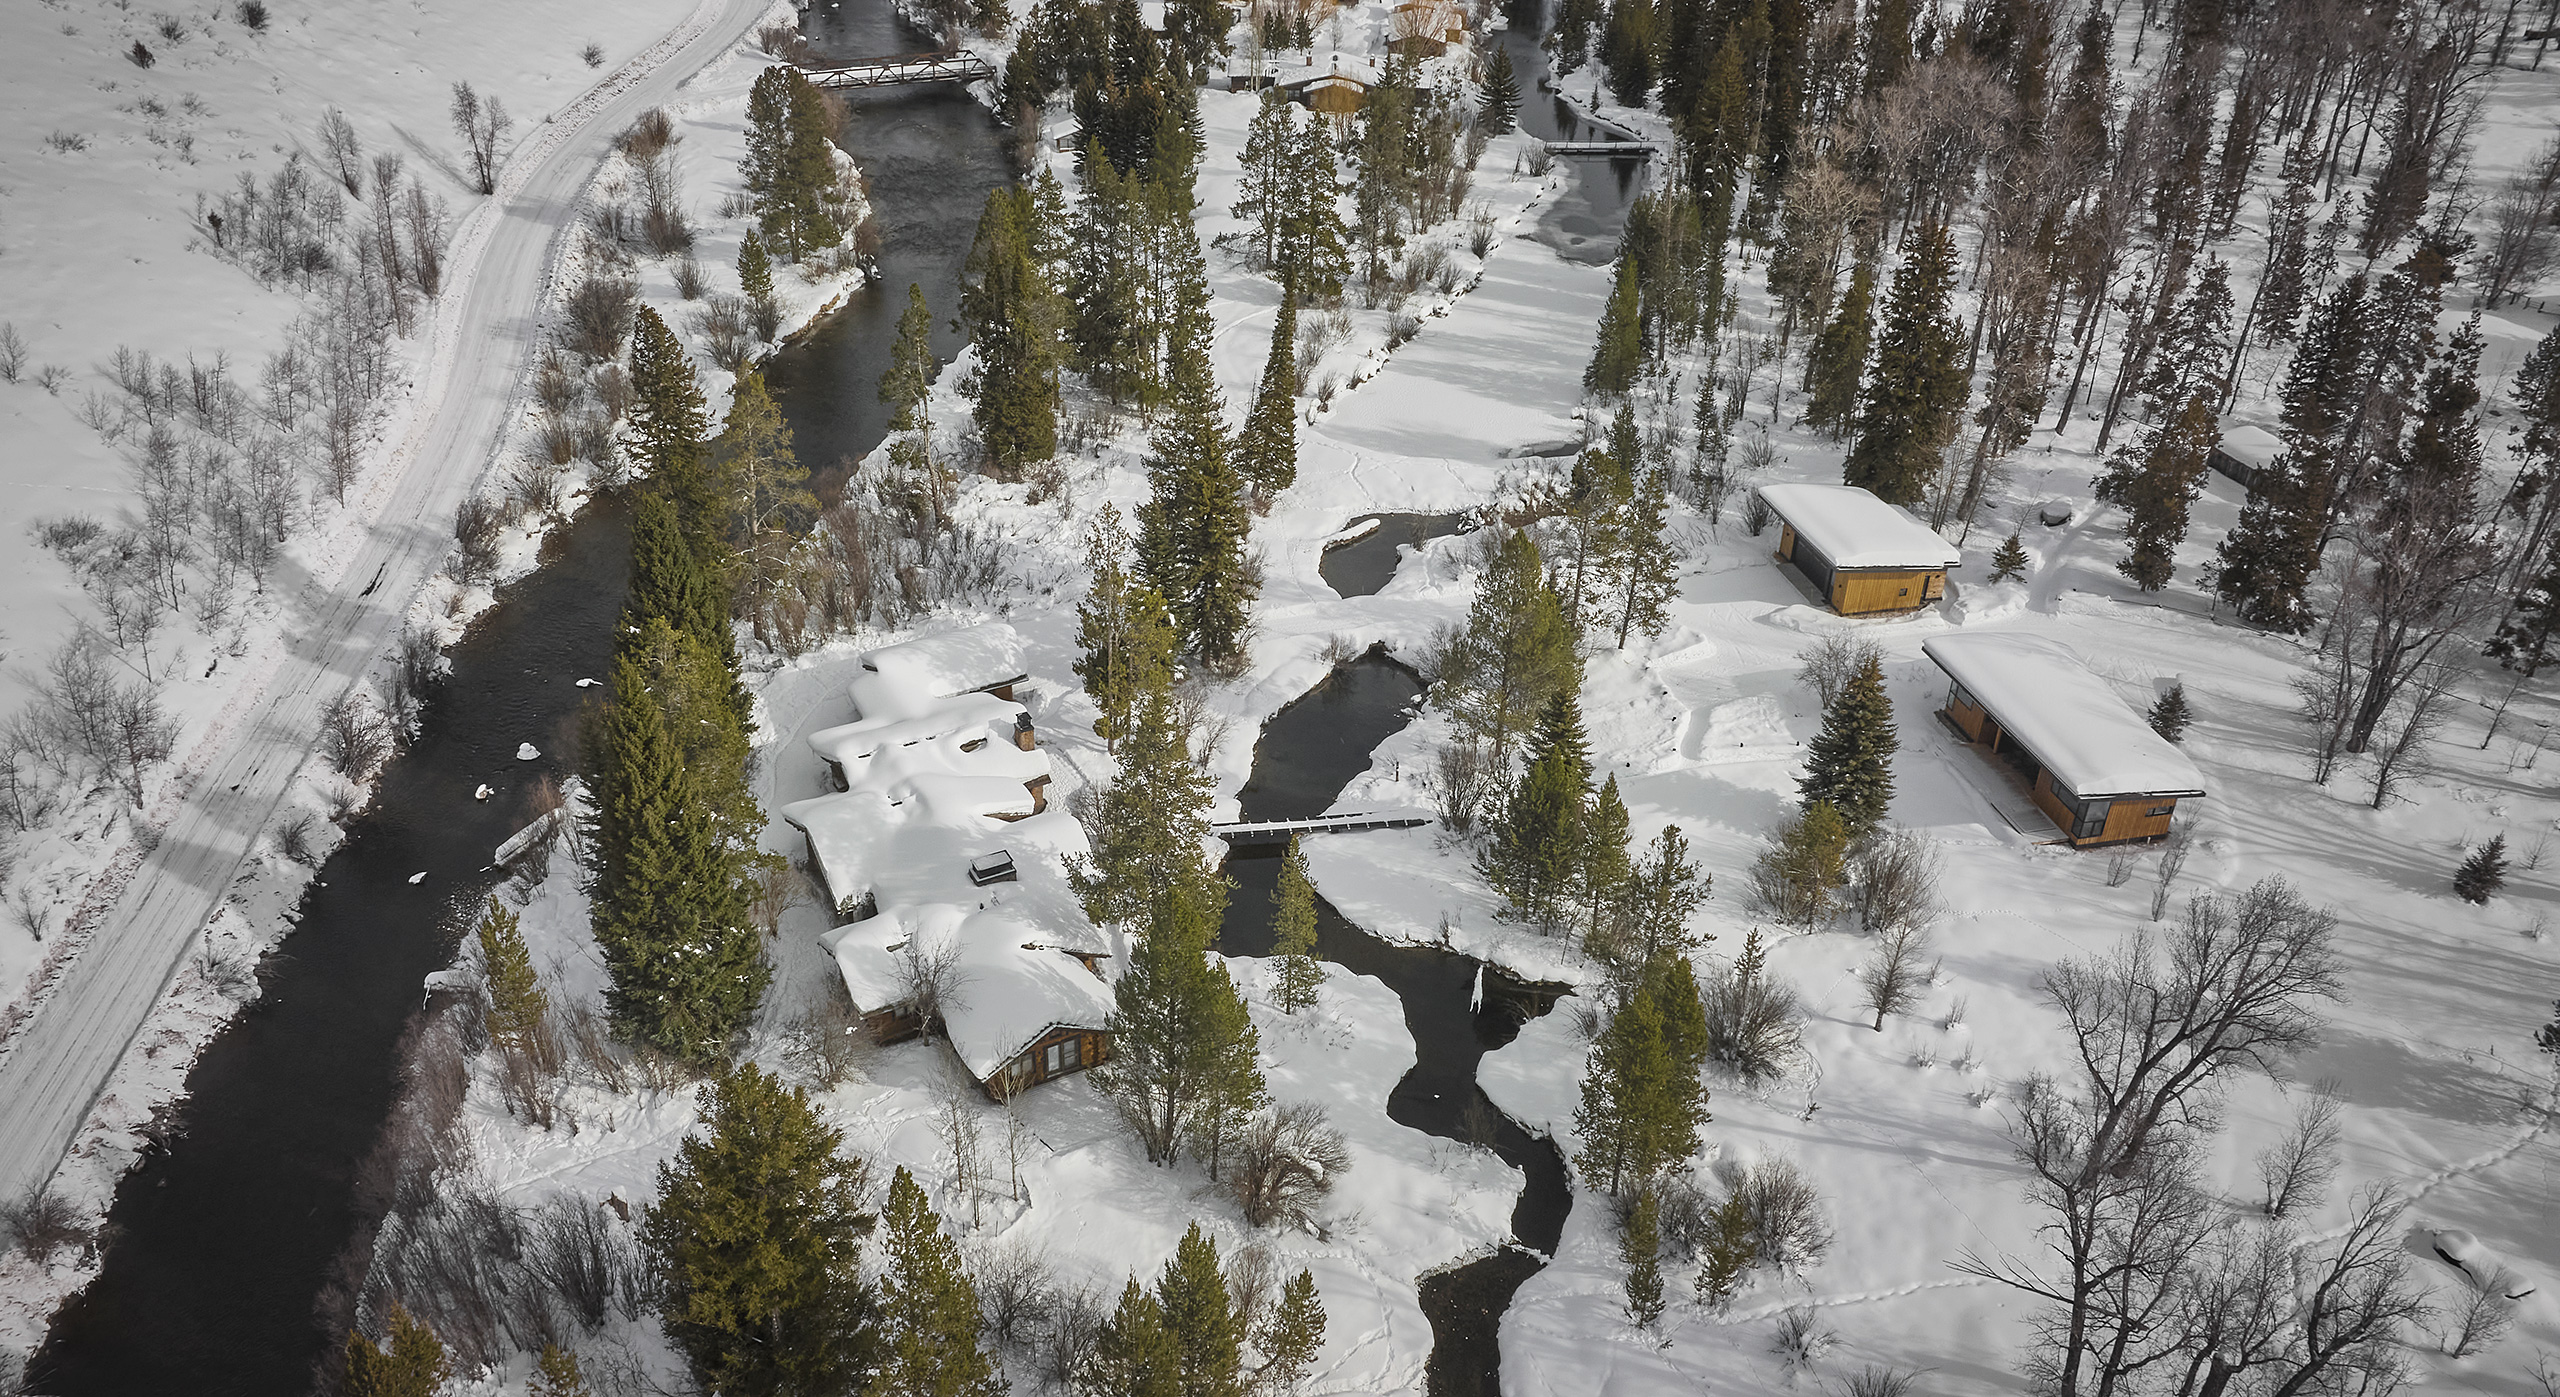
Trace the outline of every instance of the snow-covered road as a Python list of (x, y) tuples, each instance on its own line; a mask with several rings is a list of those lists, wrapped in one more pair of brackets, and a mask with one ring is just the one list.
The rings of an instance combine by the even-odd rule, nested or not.
[(705, 0), (681, 26), (532, 131), (511, 155), (497, 195), (472, 212), (455, 239), (453, 289), (442, 299), (419, 397), (366, 482), (364, 505), (374, 525), (333, 576), (309, 581), (287, 636), (251, 665), (268, 676), (263, 690), (248, 686), (182, 762), (183, 774), (161, 838), (0, 1066), (0, 1198), (18, 1198), (49, 1180), (108, 1080), (235, 877), (316, 738), (321, 712), (362, 675), (449, 551), (454, 508), (480, 482), (526, 375), (545, 285), (589, 179), (613, 135), (644, 110), (668, 102), (686, 79), (743, 37), (770, 8), (769, 0)]

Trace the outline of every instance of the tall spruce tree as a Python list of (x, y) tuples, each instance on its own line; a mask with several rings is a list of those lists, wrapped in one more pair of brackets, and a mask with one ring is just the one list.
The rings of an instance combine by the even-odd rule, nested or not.
[(1632, 633), (1657, 636), (1668, 623), (1668, 603), (1677, 596), (1680, 553), (1664, 534), (1669, 510), (1669, 472), (1659, 467), (1642, 471), (1630, 496), (1614, 510), (1613, 537), (1604, 578), (1605, 596), (1615, 627), (1617, 647), (1624, 649)]
[(825, 96), (794, 66), (774, 65), (760, 74), (751, 87), (747, 111), (746, 156), (741, 173), (758, 210), (758, 230), (767, 249), (794, 260), (841, 243), (844, 231), (831, 212), (837, 180), (830, 137), (834, 125)]
[(1551, 927), (1565, 920), (1582, 867), (1582, 844), (1590, 775), (1589, 759), (1575, 694), (1559, 690), (1542, 707), (1526, 770), (1493, 822), (1488, 843), (1478, 862), (1479, 870), (1505, 898), (1509, 916)]
[(518, 916), (493, 896), (484, 910), (475, 932), (489, 1002), (485, 1018), (490, 1038), (501, 1045), (523, 1052), (543, 1030), (549, 1006), (522, 935)]
[(1224, 907), (1224, 883), (1196, 866), (1161, 874), (1164, 889), (1114, 989), (1113, 1055), (1092, 1074), (1137, 1136), (1151, 1163), (1170, 1165), (1187, 1149), (1214, 1165), (1219, 1140), (1263, 1097), (1256, 1031), (1224, 965), (1209, 954)]
[(877, 1354), (874, 1293), (858, 1266), (860, 1240), (872, 1225), (861, 1204), (866, 1168), (841, 1152), (842, 1133), (825, 1123), (800, 1090), (748, 1063), (703, 1086), (702, 1123), (657, 1170), (658, 1197), (638, 1228), (664, 1291), (659, 1318), (704, 1389), (743, 1397), (803, 1397), (860, 1392)]
[(1689, 858), (1687, 842), (1678, 825), (1667, 825), (1647, 847), (1644, 857), (1634, 865), (1622, 898), (1626, 907), (1623, 960), (1643, 966), (1665, 955), (1683, 959), (1713, 937), (1690, 932), (1688, 919), (1712, 892), (1712, 875), (1702, 875)]
[(1298, 157), (1293, 103), (1281, 89), (1265, 88), (1257, 112), (1248, 128), (1236, 198), (1230, 210), (1235, 217), (1252, 220), (1252, 249), (1255, 260), (1264, 268), (1279, 268), (1284, 228), (1293, 211), (1294, 167)]
[(1123, 1397), (1180, 1397), (1183, 1355), (1167, 1326), (1160, 1302), (1133, 1277), (1126, 1282), (1116, 1308), (1097, 1331), (1086, 1375), (1088, 1390)]
[(1497, 42), (1486, 65), (1478, 111), (1478, 125), (1488, 134), (1494, 136), (1506, 135), (1516, 128), (1520, 97), (1518, 80), (1507, 48)]
[(1275, 998), (1282, 1011), (1292, 1014), (1314, 1005), (1327, 975), (1315, 956), (1317, 919), (1315, 894), (1297, 837), (1293, 834), (1285, 852), (1274, 895), (1274, 955), (1279, 961)]
[(1151, 498), (1141, 515), (1140, 564), (1150, 583), (1166, 598), (1187, 648), (1215, 670), (1230, 670), (1243, 664), (1247, 611), (1253, 592), (1243, 557), (1250, 522), (1223, 422), (1223, 407), (1208, 358), (1210, 332), (1205, 286), (1193, 279), (1184, 286), (1172, 338), (1167, 415), (1151, 438)]
[(1284, 288), (1261, 380), (1250, 411), (1235, 444), (1236, 471), (1258, 497), (1268, 500), (1293, 484), (1296, 476), (1296, 385), (1295, 346), (1297, 321), (1295, 296)]
[(880, 1337), (878, 1366), (864, 1392), (867, 1397), (1001, 1397), (1008, 1390), (992, 1357), (979, 1346), (980, 1301), (956, 1245), (907, 1169), (901, 1164), (894, 1174), (880, 1228), (884, 1256), (878, 1310)]
[(1641, 271), (1633, 254), (1623, 251), (1617, 262), (1611, 294), (1601, 318), (1593, 357), (1583, 376), (1586, 391), (1605, 398), (1625, 395), (1633, 386), (1645, 359), (1641, 305)]
[(690, 537), (717, 517), (717, 504), (705, 493), (700, 476), (704, 440), (709, 434), (709, 412), (685, 347), (653, 309), (644, 305), (636, 312), (628, 371), (634, 398), (625, 421), (624, 446), (642, 472), (668, 489)]
[(1573, 897), (1576, 924), (1587, 951), (1606, 962), (1621, 939), (1633, 871), (1629, 862), (1630, 819), (1613, 773), (1591, 798), (1575, 842), (1578, 846)]
[(1113, 753), (1141, 694), (1171, 685), (1179, 638), (1162, 597), (1133, 574), (1133, 542), (1115, 504), (1106, 504), (1087, 535), (1086, 563), (1090, 584), (1086, 599), (1079, 604), (1078, 657), (1073, 667), (1099, 710), (1094, 727)]
[(1853, 442), (1844, 466), (1845, 483), (1866, 488), (1891, 503), (1910, 504), (1922, 498), (1959, 423), (1968, 390), (1964, 339), (1949, 307), (1956, 277), (1952, 244), (1944, 226), (1932, 224), (1913, 235), (1911, 254), (1896, 276), (1887, 303), (1875, 362), (1865, 379)]
[(1685, 961), (1666, 957), (1654, 963), (1594, 1041), (1573, 1123), (1582, 1147), (1575, 1160), (1576, 1169), (1588, 1181), (1615, 1195), (1625, 1183), (1642, 1184), (1697, 1152), (1700, 1128), (1707, 1122), (1706, 1093), (1687, 1054), (1703, 1045), (1703, 1018)]
[(1807, 357), (1806, 384), (1809, 396), (1804, 414), (1805, 424), (1836, 436), (1845, 435), (1854, 424), (1871, 333), (1874, 263), (1862, 257), (1853, 269), (1850, 283), (1829, 323), (1823, 327)]
[(1059, 393), (1059, 337), (1065, 325), (1064, 303), (1046, 277), (1035, 251), (1036, 204), (1031, 191), (1014, 184), (990, 192), (964, 272), (960, 314), (977, 352), (977, 371), (965, 386), (974, 397), (973, 418), (990, 465), (1003, 480), (1056, 454)]
[(1495, 763), (1504, 765), (1511, 747), (1553, 696), (1579, 690), (1581, 678), (1577, 625), (1564, 600), (1548, 581), (1538, 547), (1525, 531), (1512, 530), (1499, 537), (1478, 588), (1465, 627), (1444, 658), (1434, 695), (1461, 731), (1488, 744)]
[(933, 318), (920, 284), (910, 283), (906, 305), (896, 324), (888, 362), (879, 383), (878, 396), (890, 413), (889, 425), (893, 431), (930, 431), (927, 404), (941, 364), (931, 345)]
[(2290, 633), (2308, 628), (2313, 618), (2306, 595), (2338, 506), (2340, 476), (2353, 466), (2350, 440), (2368, 407), (2375, 316), (2363, 274), (2350, 277), (2313, 311), (2284, 380), (2279, 434), (2286, 451), (2256, 478), (2238, 523), (2218, 547), (2216, 593), (2246, 620)]
[(1245, 1384), (1240, 1357), (1245, 1325), (1232, 1300), (1214, 1244), (1193, 1221), (1163, 1268), (1155, 1290), (1167, 1331), (1183, 1361), (1177, 1392), (1183, 1397), (1243, 1397)]
[(2146, 593), (2163, 589), (2173, 577), (2175, 550), (2186, 534), (2189, 508), (2204, 486), (2210, 455), (2220, 441), (2220, 428), (2207, 394), (2198, 390), (2172, 420), (2149, 433), (2136, 473), (2120, 488), (2128, 513), (2128, 554), (2117, 569)]
[(1853, 838), (1877, 826), (1887, 813), (1893, 790), (1891, 759), (1899, 745), (1880, 663), (1871, 655), (1839, 692), (1825, 713), (1824, 728), (1810, 744), (1806, 773), (1798, 784), (1806, 808), (1825, 803), (1837, 811)]
[(750, 918), (749, 856), (730, 841), (726, 822), (687, 764), (638, 658), (625, 653), (614, 660), (609, 704), (593, 731), (594, 811), (586, 846), (593, 876), (590, 897), (592, 927), (610, 976), (606, 1002), (617, 1025), (669, 1054), (699, 1063), (717, 1063), (752, 1016), (771, 973)]
[(743, 603), (759, 640), (767, 638), (772, 595), (798, 545), (799, 532), (817, 513), (816, 501), (806, 484), (809, 474), (792, 449), (792, 434), (758, 372), (750, 370), (737, 379), (722, 433), (710, 444), (711, 476), (727, 502), (729, 558), (743, 585)]
[(1286, 209), (1278, 234), (1275, 277), (1300, 298), (1330, 299), (1341, 294), (1349, 273), (1348, 235), (1340, 210), (1341, 181), (1335, 152), (1320, 120), (1309, 120), (1298, 127), (1287, 172)]
[(1167, 673), (1158, 673), (1133, 694), (1118, 745), (1118, 772), (1097, 798), (1090, 823), (1091, 855), (1070, 865), (1070, 881), (1089, 917), (1098, 923), (1140, 928), (1168, 915), (1188, 884), (1212, 880), (1199, 851), (1209, 832), (1206, 810), (1213, 784), (1194, 758), (1191, 733)]
[(1327, 1318), (1310, 1271), (1304, 1269), (1284, 1284), (1279, 1300), (1255, 1336), (1255, 1345), (1264, 1358), (1253, 1378), (1265, 1391), (1294, 1392), (1305, 1377), (1322, 1345)]

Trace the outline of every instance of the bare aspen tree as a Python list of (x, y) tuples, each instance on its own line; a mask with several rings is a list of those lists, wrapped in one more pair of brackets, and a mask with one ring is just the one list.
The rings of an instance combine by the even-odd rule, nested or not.
[(512, 124), (500, 101), (494, 96), (482, 100), (467, 81), (454, 84), (451, 114), (456, 133), (464, 140), (477, 191), (484, 195), (494, 194), (498, 162), (497, 149)]
[(320, 125), (321, 145), (331, 168), (350, 196), (362, 197), (363, 165), (361, 143), (350, 121), (341, 110), (332, 107), (325, 110)]
[(2341, 1138), (2340, 1104), (2333, 1090), (2326, 1083), (2301, 1106), (2286, 1134), (2256, 1157), (2255, 1168), (2262, 1189), (2263, 1211), (2278, 1219), (2320, 1205), (2337, 1168), (2336, 1152)]
[(1930, 969), (1921, 962), (1929, 947), (1929, 940), (1923, 926), (1904, 922), (1884, 932), (1876, 949), (1857, 974), (1866, 1007), (1874, 1012), (1873, 1029), (1881, 1033), (1887, 1016), (1905, 1011), (1917, 1004), (1919, 991), (1926, 984)]

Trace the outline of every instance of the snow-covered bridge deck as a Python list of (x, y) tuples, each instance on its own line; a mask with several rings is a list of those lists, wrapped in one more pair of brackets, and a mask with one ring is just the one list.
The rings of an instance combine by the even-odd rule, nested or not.
[(1340, 833), (1382, 829), (1415, 828), (1431, 824), (1435, 817), (1425, 812), (1405, 810), (1348, 813), (1293, 820), (1238, 822), (1213, 824), (1210, 832), (1232, 844), (1284, 842), (1294, 835), (1304, 833)]

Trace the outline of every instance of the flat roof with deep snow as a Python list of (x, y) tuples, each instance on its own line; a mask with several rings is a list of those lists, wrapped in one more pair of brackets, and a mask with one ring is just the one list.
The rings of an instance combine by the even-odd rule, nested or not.
[(1931, 569), (1955, 566), (1960, 560), (1960, 551), (1901, 509), (1856, 486), (1810, 484), (1771, 484), (1758, 487), (1762, 499), (1837, 568)]
[(2204, 796), (2200, 772), (2186, 756), (2157, 733), (2061, 641), (2016, 631), (1932, 636), (1923, 642), (1924, 653), (1968, 692), (2076, 796)]

